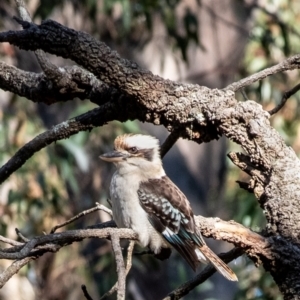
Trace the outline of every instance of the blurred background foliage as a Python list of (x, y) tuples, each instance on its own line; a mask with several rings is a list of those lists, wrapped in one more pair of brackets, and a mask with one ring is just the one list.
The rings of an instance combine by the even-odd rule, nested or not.
[[(31, 0), (26, 3), (36, 23), (49, 17), (78, 30), (86, 31), (105, 42), (123, 56), (137, 61), (142, 65), (167, 78), (221, 88), (232, 82), (269, 67), (300, 51), (300, 2), (296, 0), (225, 0), (202, 1), (198, 0), (155, 0), (151, 1), (121, 0), (65, 0), (61, 1)], [(55, 225), (62, 222), (99, 202), (107, 205), (108, 188), (113, 169), (106, 164), (99, 162), (98, 155), (111, 149), (114, 138), (118, 135), (127, 132), (148, 132), (157, 136), (163, 141), (167, 134), (166, 130), (133, 122), (119, 123), (113, 122), (104, 127), (85, 132), (51, 145), (39, 152), (0, 186), (0, 234), (16, 239), (15, 228), (19, 228), (25, 236), (30, 237), (47, 232)], [(253, 195), (239, 188), (235, 180), (247, 181), (248, 177), (231, 164), (226, 158), (228, 151), (242, 151), (238, 146), (223, 139), (217, 142), (199, 146), (180, 141), (165, 159), (167, 172), (187, 195), (197, 214), (233, 219), (257, 231), (264, 229), (265, 218)], [(100, 240), (91, 240), (69, 246), (55, 254), (48, 254), (24, 268), (0, 292), (0, 299), (83, 299), (80, 284), (86, 284), (91, 295), (96, 299), (110, 288), (116, 280), (115, 267), (109, 242)], [(0, 161), (2, 165), (23, 145), (52, 126), (90, 109), (95, 106), (87, 101), (81, 102), (77, 100), (51, 106), (36, 104), (12, 94), (0, 90)], [(256, 268), (251, 261), (244, 257), (231, 264), (240, 279), (237, 285), (225, 282), (217, 274), (190, 294), (185, 299), (271, 299), (278, 300), (283, 299), (271, 277), (261, 268)], [(194, 275), (176, 253), (169, 262), (160, 262), (149, 256), (135, 256), (128, 282), (128, 299), (158, 299)], [(269, 110), (279, 103), (284, 92), (298, 83), (299, 70), (272, 76), (245, 89), (245, 95)], [(290, 98), (283, 109), (271, 118), (271, 123), (298, 155), (300, 151), (299, 94)], [(33, 54), (21, 51), (7, 44), (0, 44), (0, 56), (3, 61), (29, 71), (41, 72)], [(11, 18), (16, 13), (14, 1), (6, 0), (0, 3), (0, 30), (12, 30), (18, 28)], [(110, 219), (104, 213), (93, 213), (70, 225), (67, 229), (80, 228)], [(50, 56), (52, 61), (58, 65), (72, 64), (59, 58)], [(231, 247), (222, 245), (221, 250), (212, 243), (216, 252), (225, 251)], [(0, 261), (0, 269), (6, 268), (10, 262)], [(236, 96), (241, 102), (246, 99), (238, 92)]]

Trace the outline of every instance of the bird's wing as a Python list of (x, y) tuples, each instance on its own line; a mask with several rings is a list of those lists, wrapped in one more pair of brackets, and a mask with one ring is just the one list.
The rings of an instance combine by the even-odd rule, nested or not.
[(185, 196), (167, 176), (164, 176), (159, 179), (152, 179), (141, 183), (138, 192), (139, 200), (143, 209), (147, 212), (149, 221), (156, 230), (184, 257), (195, 271), (199, 261), (195, 250), (195, 244), (200, 247), (205, 244), (200, 233), (196, 232), (195, 227), (195, 223), (193, 213), (188, 200)]

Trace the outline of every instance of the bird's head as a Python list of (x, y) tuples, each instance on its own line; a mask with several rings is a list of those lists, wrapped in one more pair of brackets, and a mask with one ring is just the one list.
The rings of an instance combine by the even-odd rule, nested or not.
[(101, 155), (100, 158), (105, 161), (112, 162), (115, 164), (118, 169), (121, 169), (126, 172), (126, 171), (130, 172), (135, 170), (139, 170), (143, 172), (147, 172), (153, 169), (162, 169), (162, 164), (160, 156), (160, 152), (159, 141), (154, 137), (148, 135), (136, 134), (126, 134), (117, 137), (114, 142), (114, 151)]

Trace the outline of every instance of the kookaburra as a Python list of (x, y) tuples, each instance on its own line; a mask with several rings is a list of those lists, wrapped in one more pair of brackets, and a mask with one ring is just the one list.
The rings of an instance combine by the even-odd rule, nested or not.
[(229, 280), (237, 281), (237, 277), (229, 267), (216, 255), (206, 245), (199, 230), (196, 226), (193, 213), (189, 202), (185, 196), (179, 189), (165, 174), (160, 156), (160, 149), (158, 140), (151, 136), (136, 134), (126, 134), (115, 138), (113, 151), (99, 156), (103, 160), (114, 163), (117, 169), (112, 178), (110, 186), (110, 195), (112, 204), (113, 218), (119, 228), (132, 228), (138, 235), (141, 246), (148, 247), (156, 254), (160, 253), (163, 249), (172, 247), (177, 250), (195, 271), (200, 261), (206, 263), (211, 262), (218, 271)]

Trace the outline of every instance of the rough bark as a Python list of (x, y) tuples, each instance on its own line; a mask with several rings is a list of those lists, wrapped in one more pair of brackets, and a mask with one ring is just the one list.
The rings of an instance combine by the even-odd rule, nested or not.
[[(249, 174), (251, 178), (249, 183), (242, 185), (254, 193), (265, 214), (267, 225), (263, 235), (254, 234), (235, 224), (233, 233), (228, 224), (220, 229), (220, 222), (215, 221), (211, 232), (202, 231), (206, 235), (226, 240), (241, 248), (257, 263), (262, 263), (266, 271), (269, 271), (286, 299), (300, 299), (299, 275), (300, 271), (300, 211), (299, 207), (300, 185), (300, 162), (293, 150), (286, 145), (278, 133), (271, 126), (269, 120), (270, 114), (263, 110), (261, 106), (253, 101), (239, 102), (234, 98), (234, 92), (239, 88), (276, 72), (298, 68), (300, 60), (298, 55), (283, 62), (279, 67), (258, 76), (249, 78), (231, 85), (225, 90), (212, 90), (206, 87), (169, 81), (154, 75), (147, 70), (140, 68), (137, 64), (121, 58), (116, 52), (112, 51), (103, 43), (97, 41), (87, 34), (69, 29), (49, 20), (38, 26), (29, 22), (19, 21), (25, 30), (0, 33), (0, 42), (8, 42), (26, 50), (35, 50), (39, 49), (73, 60), (96, 77), (98, 86), (104, 85), (105, 91), (98, 89), (98, 93), (101, 115), (101, 121), (89, 116), (86, 120), (86, 126), (81, 130), (89, 130), (95, 126), (101, 126), (106, 122), (115, 119), (123, 121), (130, 119), (137, 119), (166, 127), (170, 131), (179, 131), (181, 136), (199, 143), (206, 142), (224, 135), (242, 147), (244, 153), (232, 153), (228, 156), (237, 166)], [(21, 81), (27, 83), (27, 87), (22, 90), (13, 81), (1, 80), (0, 87), (25, 96), (32, 100), (39, 99), (32, 91), (45, 79), (43, 75), (24, 76), (21, 71), (1, 64), (11, 74), (16, 71)], [(73, 133), (67, 125), (64, 129), (65, 134), (61, 135), (60, 127), (52, 132), (53, 136), (46, 145), (57, 139), (65, 138)], [(65, 99), (73, 99), (74, 86), (68, 85), (69, 89), (63, 90)], [(60, 81), (60, 88), (52, 93), (60, 93), (64, 83)], [(0, 171), (0, 176), (4, 175), (6, 165)], [(254, 240), (248, 240), (248, 233)], [(78, 73), (86, 72), (79, 68)], [(111, 92), (108, 97), (107, 88)], [(91, 90), (91, 84), (86, 88)], [(205, 224), (205, 219), (199, 223)], [(15, 258), (21, 259), (22, 255)]]

